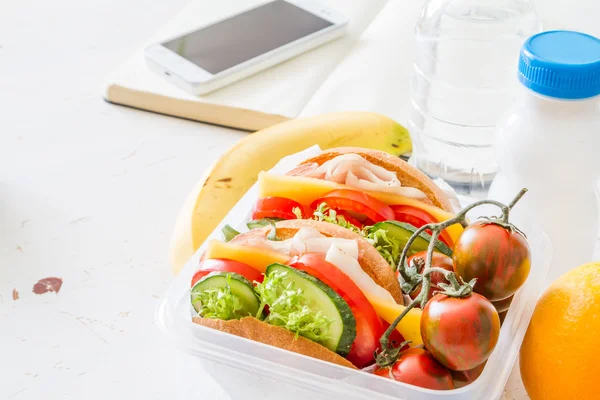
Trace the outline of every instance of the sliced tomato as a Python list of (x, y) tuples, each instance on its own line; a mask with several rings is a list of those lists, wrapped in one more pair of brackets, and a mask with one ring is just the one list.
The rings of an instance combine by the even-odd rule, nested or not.
[(293, 213), (294, 208), (298, 208), (301, 210), (303, 219), (312, 217), (313, 212), (311, 208), (305, 206), (293, 200), (281, 197), (267, 197), (258, 200), (255, 205), (252, 214), (252, 219), (256, 220), (266, 218), (295, 219), (298, 217)]
[(372, 197), (365, 193), (347, 189), (341, 189), (329, 192), (322, 197), (313, 202), (312, 206), (315, 208), (323, 202), (327, 203), (329, 207), (341, 210), (357, 212), (364, 215), (368, 218), (375, 222), (380, 222), (388, 220), (394, 220), (395, 215), (392, 209), (387, 205), (379, 200)]
[(346, 221), (362, 230), (364, 224), (349, 213), (343, 210), (335, 210), (337, 214), (338, 215), (343, 216)]
[(192, 287), (202, 278), (210, 273), (215, 271), (226, 272), (231, 272), (239, 274), (243, 276), (251, 282), (257, 281), (258, 282), (262, 282), (264, 277), (261, 272), (246, 264), (237, 261), (226, 259), (209, 259), (200, 262), (198, 271), (193, 276), (191, 284)]
[[(437, 223), (438, 221), (430, 214), (416, 207), (405, 205), (392, 205), (391, 208), (394, 212), (396, 221), (407, 223), (417, 228), (430, 223)], [(453, 242), (449, 234), (444, 229), (439, 238), (443, 242), (451, 248), (453, 247)]]
[(193, 276), (191, 282), (191, 287), (195, 286), (196, 283), (205, 276), (209, 274), (209, 273), (213, 271), (202, 270), (198, 270)]
[(373, 307), (361, 290), (350, 278), (334, 265), (326, 261), (324, 254), (312, 253), (308, 253), (292, 258), (288, 264), (294, 268), (304, 271), (328, 285), (346, 301), (351, 308), (355, 317), (357, 334), (349, 353), (347, 359), (360, 369), (374, 362), (374, 352), (379, 346), (379, 339), (384, 332), (382, 324)]

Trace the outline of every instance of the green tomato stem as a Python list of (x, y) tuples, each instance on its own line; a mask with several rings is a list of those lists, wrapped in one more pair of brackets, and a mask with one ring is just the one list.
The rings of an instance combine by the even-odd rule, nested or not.
[(391, 335), (405, 315), (417, 305), (423, 292), (420, 293), (404, 310), (393, 322), (380, 338), (380, 343), (382, 351), (376, 355), (376, 361), (378, 366), (385, 367), (393, 364), (397, 359), (399, 351), (404, 346), (399, 346), (398, 348), (394, 348), (389, 342)]

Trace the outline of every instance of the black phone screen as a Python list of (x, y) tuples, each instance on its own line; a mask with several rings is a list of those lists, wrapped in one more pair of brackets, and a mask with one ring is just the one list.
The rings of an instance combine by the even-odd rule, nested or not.
[(161, 44), (167, 48), (212, 74), (216, 74), (253, 58), (333, 25), (334, 24), (294, 5), (281, 0), (277, 0), (207, 27)]

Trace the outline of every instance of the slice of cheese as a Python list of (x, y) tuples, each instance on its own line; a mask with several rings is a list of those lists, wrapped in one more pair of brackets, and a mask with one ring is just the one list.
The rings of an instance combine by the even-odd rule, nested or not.
[[(345, 185), (320, 179), (297, 176), (278, 175), (262, 171), (258, 176), (258, 190), (260, 198), (271, 197), (282, 197), (294, 200), (304, 205), (309, 205), (329, 192), (340, 189), (350, 189), (357, 190)], [(365, 191), (366, 193), (388, 205), (406, 205), (418, 208), (430, 214), (439, 222), (447, 220), (455, 215), (439, 208), (422, 202), (418, 200), (392, 193)], [(455, 243), (463, 230), (461, 224), (456, 224), (445, 229)]]
[[(414, 308), (405, 315), (396, 328), (399, 333), (401, 333), (405, 340), (411, 340), (411, 346), (419, 345), (423, 343), (421, 336), (420, 325), (421, 315), (422, 313), (420, 309)], [(405, 310), (405, 306), (397, 304), (394, 302), (382, 299), (365, 293), (369, 301), (373, 306), (377, 314), (383, 319), (390, 324)]]
[(206, 259), (224, 258), (244, 263), (264, 273), (269, 265), (276, 263), (280, 263), (284, 264), (288, 262), (290, 257), (268, 249), (255, 247), (245, 246), (233, 243), (222, 242), (217, 240), (211, 240), (204, 255)]

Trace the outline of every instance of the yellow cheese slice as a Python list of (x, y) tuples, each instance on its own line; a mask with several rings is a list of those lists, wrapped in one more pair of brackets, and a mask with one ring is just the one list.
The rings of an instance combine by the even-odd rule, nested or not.
[[(397, 326), (397, 331), (402, 334), (405, 340), (411, 340), (411, 346), (415, 346), (423, 343), (420, 330), (421, 310), (413, 307), (403, 318)], [(404, 311), (406, 307), (387, 300), (382, 299), (365, 293), (369, 301), (373, 306), (377, 314), (384, 320), (390, 324)]]
[[(258, 190), (260, 198), (271, 197), (284, 197), (298, 202), (305, 205), (309, 205), (329, 192), (340, 189), (354, 189), (346, 185), (320, 179), (296, 176), (278, 175), (262, 171), (258, 176)], [(437, 207), (427, 204), (415, 199), (391, 193), (387, 193), (372, 191), (363, 191), (388, 205), (406, 205), (418, 208), (430, 214), (439, 222), (447, 220), (455, 216), (454, 215)], [(463, 230), (461, 224), (456, 224), (445, 229), (455, 243)]]
[(221, 258), (233, 260), (247, 264), (263, 273), (266, 271), (266, 267), (274, 263), (281, 263), (285, 264), (289, 261), (289, 257), (275, 251), (268, 249), (241, 245), (233, 243), (223, 242), (216, 240), (212, 240), (209, 244), (205, 253), (205, 258), (210, 259)]

